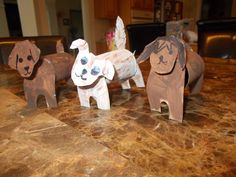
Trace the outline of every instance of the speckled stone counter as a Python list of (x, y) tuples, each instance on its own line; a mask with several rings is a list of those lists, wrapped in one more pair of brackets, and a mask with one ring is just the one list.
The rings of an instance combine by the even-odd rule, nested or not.
[[(165, 104), (161, 113), (150, 111), (145, 89), (132, 87), (129, 91), (122, 91), (120, 85), (116, 83), (109, 85), (111, 104), (111, 111), (98, 110), (94, 100), (91, 99), (92, 105), (91, 109), (80, 107), (76, 89), (72, 84), (63, 82), (57, 83), (58, 108), (47, 109), (44, 98), (39, 98), (39, 109), (33, 110), (26, 107), (22, 85), (22, 80), (16, 72), (5, 66), (0, 66), (0, 100), (0, 113), (1, 117), (0, 124), (0, 157), (1, 161), (0, 176), (33, 176), (125, 176), (129, 177), (136, 176), (187, 177), (202, 177), (206, 176), (213, 177), (230, 177), (236, 176), (236, 64), (214, 62), (215, 59), (207, 60), (203, 88), (200, 95), (190, 96), (186, 89), (184, 103), (184, 120), (182, 124), (168, 120), (168, 109)], [(145, 79), (147, 79), (150, 67), (149, 62), (141, 63), (141, 69)]]

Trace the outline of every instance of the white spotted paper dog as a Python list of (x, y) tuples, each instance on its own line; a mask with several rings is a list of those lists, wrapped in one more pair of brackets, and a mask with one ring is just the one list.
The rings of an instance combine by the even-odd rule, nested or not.
[(109, 94), (107, 86), (107, 81), (118, 80), (121, 84), (123, 89), (130, 89), (129, 79), (133, 79), (137, 87), (145, 87), (143, 79), (142, 74), (134, 56), (131, 52), (125, 49), (125, 40), (121, 46), (121, 40), (115, 43), (120, 45), (117, 50), (115, 50), (96, 56), (89, 52), (89, 47), (87, 42), (83, 39), (79, 39), (72, 42), (71, 49), (79, 48), (79, 52), (77, 56), (71, 72), (71, 76), (74, 83), (77, 87), (81, 106), (90, 107), (90, 103), (89, 100), (92, 96), (96, 101), (99, 109), (110, 109), (110, 103)]
[(109, 96), (106, 79), (110, 81), (115, 80), (119, 80), (121, 83), (123, 89), (130, 89), (129, 79), (132, 78), (138, 87), (144, 87), (144, 83), (142, 75), (138, 65), (134, 56), (132, 53), (125, 49), (116, 50), (109, 52), (96, 56), (89, 52), (89, 48), (87, 42), (81, 39), (78, 39), (72, 43), (71, 48), (78, 48), (79, 50), (77, 57), (72, 69), (71, 76), (74, 83), (77, 87), (81, 106), (90, 107), (89, 98), (92, 97), (96, 100), (99, 109), (110, 109), (110, 101)]

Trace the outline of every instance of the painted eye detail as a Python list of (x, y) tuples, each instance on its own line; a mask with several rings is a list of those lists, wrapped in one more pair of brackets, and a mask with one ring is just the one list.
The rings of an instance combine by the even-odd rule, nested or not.
[(172, 55), (173, 54), (173, 50), (169, 50), (169, 54)]
[(27, 58), (30, 62), (33, 58), (32, 55), (28, 55)]
[(161, 55), (159, 58), (159, 63), (156, 64), (162, 64), (160, 63), (167, 64), (167, 61), (164, 61), (164, 57)]
[(82, 65), (84, 65), (88, 63), (88, 61), (87, 57), (82, 57), (81, 60), (80, 60)]
[(97, 66), (96, 66), (91, 70), (91, 74), (95, 76), (98, 74), (99, 74), (100, 70), (101, 69)]
[(82, 70), (82, 75), (86, 74), (87, 72), (87, 70), (85, 69)]
[(18, 61), (21, 63), (23, 62), (23, 59), (21, 58), (20, 57)]

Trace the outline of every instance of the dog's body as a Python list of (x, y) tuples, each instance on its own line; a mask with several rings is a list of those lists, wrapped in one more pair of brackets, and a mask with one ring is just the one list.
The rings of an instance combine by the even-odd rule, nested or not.
[(55, 88), (55, 82), (61, 80), (70, 78), (70, 72), (73, 65), (74, 59), (71, 55), (62, 51), (61, 46), (57, 46), (60, 48), (60, 53), (53, 54), (40, 57), (40, 51), (35, 45), (27, 40), (16, 43), (9, 57), (9, 66), (13, 68), (18, 70), (19, 74), (24, 78), (24, 90), (26, 99), (29, 107), (33, 108), (37, 108), (37, 99), (39, 95), (45, 96), (46, 102), (48, 107), (57, 107), (57, 104)]
[[(161, 102), (166, 102), (169, 107), (169, 118), (177, 121), (182, 122), (183, 116), (183, 103), (184, 89), (185, 85), (188, 85), (191, 93), (194, 94), (199, 93), (202, 85), (204, 69), (204, 63), (201, 57), (196, 53), (179, 41), (173, 37), (161, 37), (149, 44), (141, 54), (137, 60), (140, 62), (150, 57), (151, 68), (149, 76), (147, 82), (147, 93), (151, 110), (155, 110), (161, 112)], [(189, 78), (184, 78), (187, 76)], [(185, 84), (185, 80), (187, 81)]]
[(73, 66), (71, 74), (72, 79), (75, 85), (77, 85), (81, 106), (90, 107), (89, 98), (92, 97), (96, 100), (99, 109), (110, 109), (110, 102), (106, 78), (108, 79), (108, 82), (115, 80), (121, 82), (122, 88), (125, 89), (130, 89), (129, 79), (133, 79), (138, 87), (144, 87), (144, 83), (142, 75), (138, 65), (133, 54), (129, 51), (125, 49), (119, 49), (102, 54), (96, 56), (89, 52), (88, 43), (80, 38), (72, 43), (71, 47), (72, 49), (77, 48), (79, 49), (79, 53)]

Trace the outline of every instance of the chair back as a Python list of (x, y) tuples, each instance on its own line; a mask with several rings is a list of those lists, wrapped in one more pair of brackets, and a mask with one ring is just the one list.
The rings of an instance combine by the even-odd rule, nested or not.
[(160, 36), (165, 36), (166, 32), (166, 27), (165, 23), (146, 23), (144, 24), (130, 24), (126, 26), (128, 33), (129, 43), (130, 51), (133, 52), (135, 51), (135, 54), (140, 54), (143, 50), (145, 46)]
[(198, 28), (198, 53), (203, 57), (210, 57), (228, 59), (236, 58), (236, 18), (229, 18), (231, 19), (210, 20), (201, 20), (197, 22)]

